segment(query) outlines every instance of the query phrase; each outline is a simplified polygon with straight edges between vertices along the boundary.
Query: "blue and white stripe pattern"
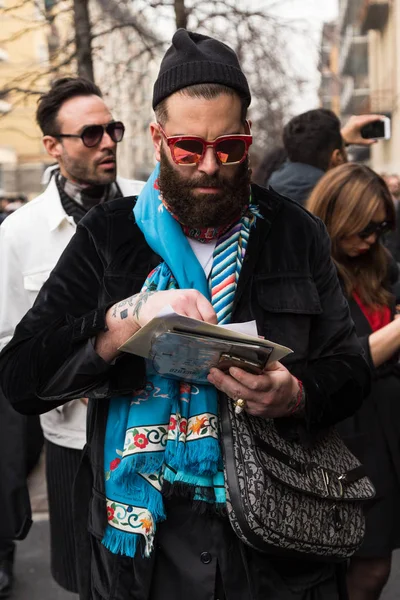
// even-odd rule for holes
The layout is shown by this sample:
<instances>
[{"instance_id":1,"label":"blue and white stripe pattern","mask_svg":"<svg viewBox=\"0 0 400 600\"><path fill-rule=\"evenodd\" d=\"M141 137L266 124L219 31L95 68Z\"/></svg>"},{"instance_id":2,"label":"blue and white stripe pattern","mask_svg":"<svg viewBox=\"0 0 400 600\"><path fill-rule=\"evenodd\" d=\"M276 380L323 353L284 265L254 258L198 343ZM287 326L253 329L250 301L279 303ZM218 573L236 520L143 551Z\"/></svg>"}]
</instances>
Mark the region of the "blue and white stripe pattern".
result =
<instances>
[{"instance_id":1,"label":"blue and white stripe pattern","mask_svg":"<svg viewBox=\"0 0 400 600\"><path fill-rule=\"evenodd\" d=\"M226 324L230 322L231 318L233 303L238 281L247 247L250 229L254 222L257 216L261 216L258 212L258 207L254 205L250 205L243 218L219 239L214 250L213 257L213 265L209 280L212 305L217 315L218 324Z\"/></svg>"}]
</instances>

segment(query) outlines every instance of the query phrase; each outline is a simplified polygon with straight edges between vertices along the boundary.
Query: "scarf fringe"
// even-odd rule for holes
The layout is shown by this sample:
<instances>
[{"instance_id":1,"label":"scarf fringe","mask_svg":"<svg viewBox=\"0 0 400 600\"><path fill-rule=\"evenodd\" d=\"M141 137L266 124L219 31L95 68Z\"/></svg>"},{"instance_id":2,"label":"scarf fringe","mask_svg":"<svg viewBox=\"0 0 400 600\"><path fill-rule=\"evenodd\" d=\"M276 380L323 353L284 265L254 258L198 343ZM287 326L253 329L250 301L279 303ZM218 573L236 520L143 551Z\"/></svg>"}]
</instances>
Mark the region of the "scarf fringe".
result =
<instances>
[{"instance_id":1,"label":"scarf fringe","mask_svg":"<svg viewBox=\"0 0 400 600\"><path fill-rule=\"evenodd\" d=\"M138 534L132 534L121 531L107 525L102 543L111 553L115 554L124 555L131 558L134 558L139 546L142 551L142 556L149 557L152 553L154 542L154 534L146 536Z\"/></svg>"},{"instance_id":2,"label":"scarf fringe","mask_svg":"<svg viewBox=\"0 0 400 600\"><path fill-rule=\"evenodd\" d=\"M226 502L221 503L215 502L214 488L194 486L181 481L169 482L171 481L164 480L162 491L163 498L167 500L176 497L182 498L190 501L194 512L200 515L208 514L215 515L225 518L227 515ZM200 496L204 499L200 499L196 496Z\"/></svg>"},{"instance_id":3,"label":"scarf fringe","mask_svg":"<svg viewBox=\"0 0 400 600\"><path fill-rule=\"evenodd\" d=\"M165 462L177 471L185 471L193 474L193 484L196 484L197 476L212 476L217 472L220 461L220 448L218 440L211 438L201 440L201 444L193 443L179 443L177 447L173 444L168 443L165 453Z\"/></svg>"},{"instance_id":4,"label":"scarf fringe","mask_svg":"<svg viewBox=\"0 0 400 600\"><path fill-rule=\"evenodd\" d=\"M183 463L182 467L184 471L189 469L194 475L203 476L211 476L215 475L218 469L220 453L220 446L218 440L211 438L203 440L201 444L192 444L190 443L186 444L186 451L183 457Z\"/></svg>"},{"instance_id":5,"label":"scarf fringe","mask_svg":"<svg viewBox=\"0 0 400 600\"><path fill-rule=\"evenodd\" d=\"M119 465L110 475L110 480L114 483L118 484L124 492L128 493L137 491L137 487L135 481L135 477L139 473L150 475L154 473L158 473L164 463L164 452L156 452L154 453L148 453L124 457Z\"/></svg>"}]
</instances>

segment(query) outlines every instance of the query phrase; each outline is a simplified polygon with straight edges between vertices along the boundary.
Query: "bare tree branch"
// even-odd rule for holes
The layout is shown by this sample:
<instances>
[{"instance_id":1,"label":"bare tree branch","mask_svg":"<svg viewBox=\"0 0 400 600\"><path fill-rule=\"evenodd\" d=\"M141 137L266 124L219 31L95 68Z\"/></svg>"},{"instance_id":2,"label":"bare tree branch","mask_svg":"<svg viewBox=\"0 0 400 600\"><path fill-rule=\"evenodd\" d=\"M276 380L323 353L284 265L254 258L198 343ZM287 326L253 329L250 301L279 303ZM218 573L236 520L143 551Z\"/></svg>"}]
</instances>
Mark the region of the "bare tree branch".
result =
<instances>
[{"instance_id":1,"label":"bare tree branch","mask_svg":"<svg viewBox=\"0 0 400 600\"><path fill-rule=\"evenodd\" d=\"M76 51L78 66L78 74L82 77L84 77L94 82L94 74L92 57L91 34L91 27L88 4L88 0L73 0L74 12L74 21L75 35Z\"/></svg>"},{"instance_id":2,"label":"bare tree branch","mask_svg":"<svg viewBox=\"0 0 400 600\"><path fill-rule=\"evenodd\" d=\"M13 73L0 89L0 96L17 107L27 95L37 95L45 91L49 81L63 72L80 73L93 79L93 61L106 65L114 86L131 86L133 91L137 91L148 76L148 63L158 61L160 52L166 42L164 35L165 23L193 30L222 39L235 49L251 87L253 99L250 112L255 133L253 148L258 152L263 152L269 144L279 142L282 125L289 115L293 96L300 90L304 82L291 68L287 50L288 40L306 30L307 25L301 21L288 20L278 16L277 8L293 0L266 0L253 9L250 3L242 0L117 0L70 0L55 4L51 10L45 10L43 0L20 0L17 5L0 8L0 16L14 17L21 25L16 32L0 41L3 46L20 39L43 27L48 28L49 61L36 68L33 63L25 71ZM24 7L35 5L38 17L28 22L21 12ZM71 31L66 25L66 21L71 22Z\"/></svg>"}]
</instances>

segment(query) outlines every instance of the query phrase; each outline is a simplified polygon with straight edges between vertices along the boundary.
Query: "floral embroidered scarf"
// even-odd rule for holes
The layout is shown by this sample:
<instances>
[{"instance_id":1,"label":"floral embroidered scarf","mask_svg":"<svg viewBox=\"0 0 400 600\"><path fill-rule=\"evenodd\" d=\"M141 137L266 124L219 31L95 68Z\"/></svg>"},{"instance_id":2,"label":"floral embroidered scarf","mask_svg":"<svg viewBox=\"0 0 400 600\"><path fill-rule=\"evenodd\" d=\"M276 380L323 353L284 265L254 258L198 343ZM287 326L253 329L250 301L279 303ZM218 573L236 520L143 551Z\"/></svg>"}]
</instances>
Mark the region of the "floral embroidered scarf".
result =
<instances>
[{"instance_id":1,"label":"floral embroidered scarf","mask_svg":"<svg viewBox=\"0 0 400 600\"><path fill-rule=\"evenodd\" d=\"M153 546L156 524L165 519L163 496L166 492L176 493L184 491L196 502L217 506L225 506L225 492L223 468L218 433L217 391L212 385L195 385L168 379L156 373L148 360L146 366L146 386L132 397L116 397L111 399L106 429L104 455L108 523L102 543L112 552L133 557L138 549L146 556L150 556ZM157 166L139 197L134 210L135 218L149 245L164 260L147 278L141 291L151 291L178 288L199 290L206 298L211 298L210 291L204 272L193 252L180 226L163 205L156 183L159 171ZM222 260L214 277L219 286L216 301L220 299L225 280L221 275L228 259L229 293L236 288L250 227L255 220L254 211L243 217L233 229L232 237L227 233L223 236L220 255ZM228 322L231 310L229 302L223 310L223 322ZM234 239L235 253L228 251L229 259L225 250L231 248Z\"/></svg>"}]
</instances>

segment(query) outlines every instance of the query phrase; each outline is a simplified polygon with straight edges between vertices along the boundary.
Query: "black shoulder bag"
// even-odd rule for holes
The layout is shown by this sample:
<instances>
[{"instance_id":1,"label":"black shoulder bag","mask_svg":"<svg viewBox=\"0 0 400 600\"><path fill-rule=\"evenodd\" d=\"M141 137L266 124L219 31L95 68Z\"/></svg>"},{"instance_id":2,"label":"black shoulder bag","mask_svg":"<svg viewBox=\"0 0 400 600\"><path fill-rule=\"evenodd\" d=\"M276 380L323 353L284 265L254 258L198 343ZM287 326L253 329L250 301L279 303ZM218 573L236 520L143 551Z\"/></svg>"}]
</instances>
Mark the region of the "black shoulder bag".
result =
<instances>
[{"instance_id":1,"label":"black shoulder bag","mask_svg":"<svg viewBox=\"0 0 400 600\"><path fill-rule=\"evenodd\" d=\"M243 542L260 551L287 554L319 559L341 560L350 557L360 546L364 535L365 527L363 504L374 497L375 491L361 464L345 445L334 428L330 428L320 433L312 442L305 444L298 441L289 441L279 434L274 421L250 416L245 411L236 415L233 401L221 393L220 398L221 420L228 515L234 531Z\"/></svg>"}]
</instances>

